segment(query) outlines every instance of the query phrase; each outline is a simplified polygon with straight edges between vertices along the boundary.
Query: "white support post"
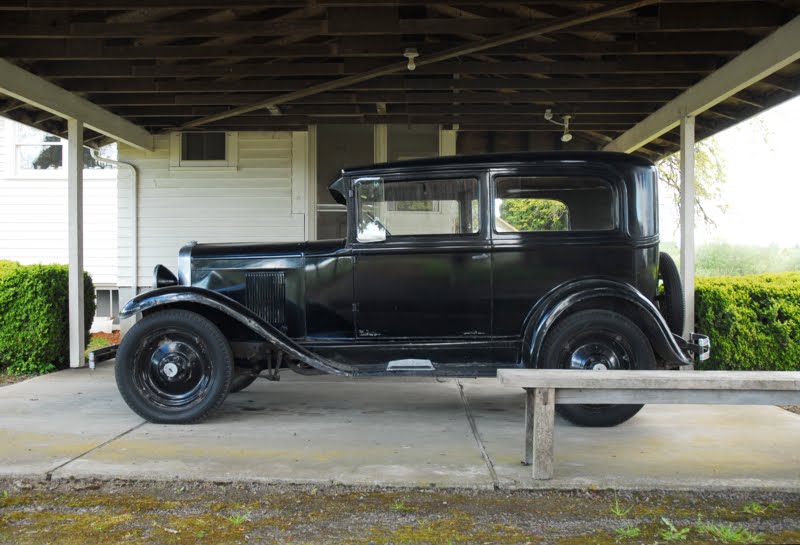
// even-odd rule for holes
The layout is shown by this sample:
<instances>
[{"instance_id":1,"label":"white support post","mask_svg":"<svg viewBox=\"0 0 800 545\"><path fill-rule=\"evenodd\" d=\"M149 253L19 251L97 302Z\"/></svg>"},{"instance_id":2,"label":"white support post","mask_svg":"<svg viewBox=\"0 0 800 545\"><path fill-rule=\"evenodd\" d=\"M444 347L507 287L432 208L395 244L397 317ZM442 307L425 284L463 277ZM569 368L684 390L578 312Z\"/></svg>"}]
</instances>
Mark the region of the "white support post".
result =
<instances>
[{"instance_id":1,"label":"white support post","mask_svg":"<svg viewBox=\"0 0 800 545\"><path fill-rule=\"evenodd\" d=\"M384 163L388 161L388 129L386 124L374 124L373 129L374 157L373 158L375 163Z\"/></svg>"},{"instance_id":2,"label":"white support post","mask_svg":"<svg viewBox=\"0 0 800 545\"><path fill-rule=\"evenodd\" d=\"M457 130L443 129L440 125L439 130L439 157L450 156L456 156Z\"/></svg>"},{"instance_id":3,"label":"white support post","mask_svg":"<svg viewBox=\"0 0 800 545\"><path fill-rule=\"evenodd\" d=\"M85 317L83 271L83 129L82 121L70 117L68 125L67 165L68 169L68 205L69 291L69 330L70 352L70 367L82 367L84 363L85 335L84 329Z\"/></svg>"},{"instance_id":4,"label":"white support post","mask_svg":"<svg viewBox=\"0 0 800 545\"><path fill-rule=\"evenodd\" d=\"M686 116L681 119L680 126L680 157L681 179L680 212L680 271L684 290L685 310L686 314L683 335L685 339L694 329L694 313L695 301L694 297L695 283L695 222L695 118L691 116Z\"/></svg>"}]
</instances>

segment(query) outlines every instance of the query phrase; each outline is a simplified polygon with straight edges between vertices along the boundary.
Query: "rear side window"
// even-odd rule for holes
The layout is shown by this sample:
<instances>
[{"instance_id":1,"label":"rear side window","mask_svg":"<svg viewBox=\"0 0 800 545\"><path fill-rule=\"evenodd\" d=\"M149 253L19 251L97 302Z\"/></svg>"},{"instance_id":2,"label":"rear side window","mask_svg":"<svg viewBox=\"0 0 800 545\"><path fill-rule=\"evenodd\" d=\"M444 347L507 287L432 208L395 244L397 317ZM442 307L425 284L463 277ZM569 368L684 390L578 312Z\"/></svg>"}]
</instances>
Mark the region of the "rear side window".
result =
<instances>
[{"instance_id":1,"label":"rear side window","mask_svg":"<svg viewBox=\"0 0 800 545\"><path fill-rule=\"evenodd\" d=\"M532 232L607 231L616 229L618 225L618 206L615 192L610 183L601 178L580 176L519 176L519 177L495 177L494 230L499 233Z\"/></svg>"}]
</instances>

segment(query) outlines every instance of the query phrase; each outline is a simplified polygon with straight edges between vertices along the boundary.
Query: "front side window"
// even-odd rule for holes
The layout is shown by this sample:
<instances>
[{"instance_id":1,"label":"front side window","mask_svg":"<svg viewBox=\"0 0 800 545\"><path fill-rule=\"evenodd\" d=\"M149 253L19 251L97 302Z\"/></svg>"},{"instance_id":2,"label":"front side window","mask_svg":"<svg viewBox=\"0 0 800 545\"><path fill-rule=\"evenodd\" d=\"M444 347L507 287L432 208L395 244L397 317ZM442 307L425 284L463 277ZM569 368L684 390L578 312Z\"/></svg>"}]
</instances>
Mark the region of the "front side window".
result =
<instances>
[{"instance_id":1,"label":"front side window","mask_svg":"<svg viewBox=\"0 0 800 545\"><path fill-rule=\"evenodd\" d=\"M523 176L519 177L499 177L495 179L494 229L496 233L525 232L604 231L614 230L618 225L616 195L611 185L601 178L585 176Z\"/></svg>"},{"instance_id":2,"label":"front side window","mask_svg":"<svg viewBox=\"0 0 800 545\"><path fill-rule=\"evenodd\" d=\"M357 239L362 242L373 241L395 236L452 235L469 235L479 233L478 179L463 178L385 182L378 178L356 179Z\"/></svg>"}]
</instances>

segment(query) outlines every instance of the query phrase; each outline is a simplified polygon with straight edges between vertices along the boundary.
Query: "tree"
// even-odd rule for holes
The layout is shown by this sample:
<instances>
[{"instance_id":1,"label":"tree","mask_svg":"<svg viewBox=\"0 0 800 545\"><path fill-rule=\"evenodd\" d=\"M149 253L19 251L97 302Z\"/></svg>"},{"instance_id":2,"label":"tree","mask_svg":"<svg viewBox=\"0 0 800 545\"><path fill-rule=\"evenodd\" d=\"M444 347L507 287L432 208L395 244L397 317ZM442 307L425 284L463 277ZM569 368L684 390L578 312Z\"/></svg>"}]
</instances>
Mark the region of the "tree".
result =
<instances>
[{"instance_id":1,"label":"tree","mask_svg":"<svg viewBox=\"0 0 800 545\"><path fill-rule=\"evenodd\" d=\"M558 201L546 199L504 199L500 207L500 218L517 230L525 232L536 231L559 231L567 229L567 209L565 205Z\"/></svg>"},{"instance_id":2,"label":"tree","mask_svg":"<svg viewBox=\"0 0 800 545\"><path fill-rule=\"evenodd\" d=\"M722 189L727 179L724 160L714 137L709 137L695 145L695 201L697 218L708 224L715 225L713 215L717 212L724 212L726 206L718 201L722 194ZM680 169L680 152L676 152L658 162L657 166L662 188L666 189L665 193L669 194L677 212L680 207L680 188L681 184Z\"/></svg>"}]
</instances>

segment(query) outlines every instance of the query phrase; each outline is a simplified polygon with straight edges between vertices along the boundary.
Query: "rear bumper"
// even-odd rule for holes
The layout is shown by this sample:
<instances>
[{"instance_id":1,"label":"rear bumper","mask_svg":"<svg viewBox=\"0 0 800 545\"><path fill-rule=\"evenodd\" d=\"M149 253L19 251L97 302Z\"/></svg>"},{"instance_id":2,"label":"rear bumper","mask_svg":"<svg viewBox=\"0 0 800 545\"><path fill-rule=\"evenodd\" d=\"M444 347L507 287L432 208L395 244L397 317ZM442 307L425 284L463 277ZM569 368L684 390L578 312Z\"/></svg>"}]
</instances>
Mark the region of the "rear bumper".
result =
<instances>
[{"instance_id":1,"label":"rear bumper","mask_svg":"<svg viewBox=\"0 0 800 545\"><path fill-rule=\"evenodd\" d=\"M707 360L710 356L710 351L711 345L709 336L697 333L691 333L688 341L679 336L675 335L675 339L685 352L700 361Z\"/></svg>"}]
</instances>

